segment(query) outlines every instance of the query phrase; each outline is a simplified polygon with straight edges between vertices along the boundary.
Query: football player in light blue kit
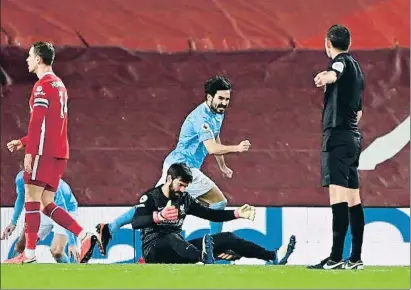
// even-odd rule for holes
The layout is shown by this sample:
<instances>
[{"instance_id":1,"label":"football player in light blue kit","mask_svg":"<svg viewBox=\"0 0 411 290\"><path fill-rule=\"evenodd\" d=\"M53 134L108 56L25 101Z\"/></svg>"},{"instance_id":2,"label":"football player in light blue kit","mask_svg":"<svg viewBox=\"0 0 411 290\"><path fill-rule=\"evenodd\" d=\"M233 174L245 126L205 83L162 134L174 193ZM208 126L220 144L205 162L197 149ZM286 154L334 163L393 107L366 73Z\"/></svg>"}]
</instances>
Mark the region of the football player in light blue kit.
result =
<instances>
[{"instance_id":1,"label":"football player in light blue kit","mask_svg":"<svg viewBox=\"0 0 411 290\"><path fill-rule=\"evenodd\" d=\"M193 182L188 186L186 190L190 195L199 200L208 204L210 208L217 209L223 209L227 206L227 201L224 195L215 183L201 171L201 167L207 155L211 154L215 156L219 167L223 175L228 178L232 177L233 171L225 165L224 155L230 153L248 151L251 145L249 141L245 140L236 145L221 145L220 132L226 110L230 101L232 85L226 78L220 76L216 76L206 81L204 86L205 92L205 101L194 109L186 118L182 125L177 146L165 159L163 165L163 174L157 184L157 186L166 182L167 171L171 164L179 162L185 162L190 168L193 175ZM222 223L210 222L210 235L222 232Z\"/></svg>"},{"instance_id":2,"label":"football player in light blue kit","mask_svg":"<svg viewBox=\"0 0 411 290\"><path fill-rule=\"evenodd\" d=\"M156 186L162 185L166 182L167 172L168 168L174 163L185 162L190 168L193 175L193 182L189 184L186 190L192 196L208 204L212 209L223 209L227 206L227 201L224 195L214 182L200 170L205 159L208 154L215 155L219 167L224 176L228 178L232 177L233 171L225 165L224 155L230 153L248 151L251 145L249 141L245 140L236 145L221 145L220 132L224 117L224 113L230 101L232 85L226 78L220 76L216 76L206 81L204 85L206 100L191 112L186 118L182 126L177 146L166 158L163 164L163 168L162 175ZM106 255L106 248L113 234L124 225L130 224L136 211L136 207L132 207L114 220L110 224L101 223L96 226L96 230L99 236L100 241L99 245L102 255ZM222 223L210 222L210 235L222 232Z\"/></svg>"},{"instance_id":3,"label":"football player in light blue kit","mask_svg":"<svg viewBox=\"0 0 411 290\"><path fill-rule=\"evenodd\" d=\"M69 255L74 257L75 262L79 260L79 255L76 238L73 234L56 223L51 219L42 213L38 236L42 241L53 229L54 237L50 250L53 257L57 263L70 263L70 259L65 252L65 248L68 242L68 247ZM24 171L20 171L17 175L15 180L17 196L14 207L14 211L12 219L10 223L3 232L1 239L3 240L8 238L13 232L23 209L25 200L24 175ZM55 195L55 204L68 212L73 216L77 215L78 204L72 192L70 187L64 180L60 180L58 188ZM25 241L24 230L15 245L15 254L23 252L25 247Z\"/></svg>"}]
</instances>

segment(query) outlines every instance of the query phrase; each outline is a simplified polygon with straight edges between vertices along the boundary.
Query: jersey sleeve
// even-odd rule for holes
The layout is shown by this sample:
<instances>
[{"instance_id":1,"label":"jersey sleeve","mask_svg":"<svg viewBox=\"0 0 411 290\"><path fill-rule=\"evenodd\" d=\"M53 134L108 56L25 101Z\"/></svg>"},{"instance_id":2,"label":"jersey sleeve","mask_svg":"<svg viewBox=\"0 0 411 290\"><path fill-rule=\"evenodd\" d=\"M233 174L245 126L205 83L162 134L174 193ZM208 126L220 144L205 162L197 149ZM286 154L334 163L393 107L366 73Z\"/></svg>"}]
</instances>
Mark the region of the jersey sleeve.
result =
<instances>
[{"instance_id":1,"label":"jersey sleeve","mask_svg":"<svg viewBox=\"0 0 411 290\"><path fill-rule=\"evenodd\" d=\"M342 76L345 70L346 66L346 64L344 58L340 57L337 56L334 60L332 60L328 68L328 71L334 71L336 74L338 79Z\"/></svg>"},{"instance_id":2,"label":"jersey sleeve","mask_svg":"<svg viewBox=\"0 0 411 290\"><path fill-rule=\"evenodd\" d=\"M40 84L35 86L33 90L34 98L33 106L31 115L30 119L26 143L26 153L36 155L42 155L45 133L45 118L49 107L52 94L55 93L50 86L45 86Z\"/></svg>"},{"instance_id":3,"label":"jersey sleeve","mask_svg":"<svg viewBox=\"0 0 411 290\"><path fill-rule=\"evenodd\" d=\"M146 193L141 196L138 204L134 206L135 208L135 212L132 221L132 225L133 229L140 229L145 227L151 225L155 224L154 219L154 215L158 214L157 213L154 201L152 197L152 195Z\"/></svg>"},{"instance_id":4,"label":"jersey sleeve","mask_svg":"<svg viewBox=\"0 0 411 290\"><path fill-rule=\"evenodd\" d=\"M205 118L198 118L194 123L194 129L199 138L199 142L202 142L210 139L214 139L215 137L213 132L210 126L209 121Z\"/></svg>"},{"instance_id":5,"label":"jersey sleeve","mask_svg":"<svg viewBox=\"0 0 411 290\"><path fill-rule=\"evenodd\" d=\"M70 186L63 180L61 180L59 185L59 189L61 190L63 198L67 208L70 213L76 213L78 208L78 203L74 195Z\"/></svg>"},{"instance_id":6,"label":"jersey sleeve","mask_svg":"<svg viewBox=\"0 0 411 290\"><path fill-rule=\"evenodd\" d=\"M221 222L230 221L236 219L235 215L234 210L219 210L213 209L206 207L199 203L199 201L188 195L189 200L190 198L187 214L193 215L210 221L217 222Z\"/></svg>"},{"instance_id":7,"label":"jersey sleeve","mask_svg":"<svg viewBox=\"0 0 411 290\"><path fill-rule=\"evenodd\" d=\"M61 190L61 188L60 186L55 194L55 204L66 211L67 211L67 207L65 201L63 197L63 194Z\"/></svg>"}]
</instances>

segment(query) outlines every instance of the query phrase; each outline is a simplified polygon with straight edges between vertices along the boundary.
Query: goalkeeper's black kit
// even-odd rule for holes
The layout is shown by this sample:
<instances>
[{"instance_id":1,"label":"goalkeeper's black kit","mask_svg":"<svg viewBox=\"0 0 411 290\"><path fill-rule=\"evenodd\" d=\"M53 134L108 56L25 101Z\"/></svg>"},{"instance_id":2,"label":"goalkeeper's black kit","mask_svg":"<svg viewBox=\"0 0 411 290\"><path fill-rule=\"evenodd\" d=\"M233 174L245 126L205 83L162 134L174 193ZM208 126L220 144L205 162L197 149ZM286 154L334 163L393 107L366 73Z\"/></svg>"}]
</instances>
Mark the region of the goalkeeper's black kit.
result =
<instances>
[{"instance_id":1,"label":"goalkeeper's black kit","mask_svg":"<svg viewBox=\"0 0 411 290\"><path fill-rule=\"evenodd\" d=\"M208 220L216 222L222 222L236 219L234 210L216 210L205 207L187 193L183 193L181 197L177 200L172 200L172 205L178 209L178 219L171 221L161 221L156 224L153 217L164 208L169 200L162 192L161 185L144 193L141 197L139 202L136 206L136 211L132 221L132 225L134 229L141 229L141 236L143 252L143 257L147 263L195 263L201 261L202 238L189 241L185 241L181 235L182 227L186 215L193 215ZM268 251L261 247L253 243L243 240L230 232L213 235L214 243L214 255L216 256L229 250L233 251L239 255L244 257L257 258L269 261L274 259L275 255L275 251Z\"/></svg>"}]
</instances>

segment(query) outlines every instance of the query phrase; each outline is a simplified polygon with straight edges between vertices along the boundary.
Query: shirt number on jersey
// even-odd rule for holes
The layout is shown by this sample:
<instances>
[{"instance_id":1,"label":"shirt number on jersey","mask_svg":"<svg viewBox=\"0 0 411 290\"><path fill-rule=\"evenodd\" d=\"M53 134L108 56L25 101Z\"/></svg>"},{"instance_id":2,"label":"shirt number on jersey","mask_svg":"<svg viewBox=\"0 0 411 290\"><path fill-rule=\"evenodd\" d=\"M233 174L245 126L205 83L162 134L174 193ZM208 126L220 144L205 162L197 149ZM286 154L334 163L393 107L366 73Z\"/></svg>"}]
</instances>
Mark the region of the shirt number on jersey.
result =
<instances>
[{"instance_id":1,"label":"shirt number on jersey","mask_svg":"<svg viewBox=\"0 0 411 290\"><path fill-rule=\"evenodd\" d=\"M68 97L67 92L59 91L60 102L61 108L60 116L61 118L65 118L65 114L66 115L68 111L67 104Z\"/></svg>"}]
</instances>

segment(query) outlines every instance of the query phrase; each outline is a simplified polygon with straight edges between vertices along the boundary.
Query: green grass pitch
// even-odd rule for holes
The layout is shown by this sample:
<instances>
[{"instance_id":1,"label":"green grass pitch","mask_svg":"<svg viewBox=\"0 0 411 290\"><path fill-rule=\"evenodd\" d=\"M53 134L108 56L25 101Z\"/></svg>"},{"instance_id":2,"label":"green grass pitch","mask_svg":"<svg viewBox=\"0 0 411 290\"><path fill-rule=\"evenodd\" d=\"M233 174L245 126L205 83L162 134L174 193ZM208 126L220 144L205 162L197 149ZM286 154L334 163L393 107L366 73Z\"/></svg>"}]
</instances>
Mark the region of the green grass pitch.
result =
<instances>
[{"instance_id":1,"label":"green grass pitch","mask_svg":"<svg viewBox=\"0 0 411 290\"><path fill-rule=\"evenodd\" d=\"M367 267L362 271L355 271L335 270L331 271L319 270L308 270L301 266L255 266L233 265L148 265L128 264L118 265L91 264L87 265L71 264L44 264L10 265L1 264L1 288L51 289L88 288L147 288L157 289L164 288L196 289L201 288L244 288L248 289L257 288L309 288L314 289L331 288L406 289L410 289L410 267Z\"/></svg>"}]
</instances>

